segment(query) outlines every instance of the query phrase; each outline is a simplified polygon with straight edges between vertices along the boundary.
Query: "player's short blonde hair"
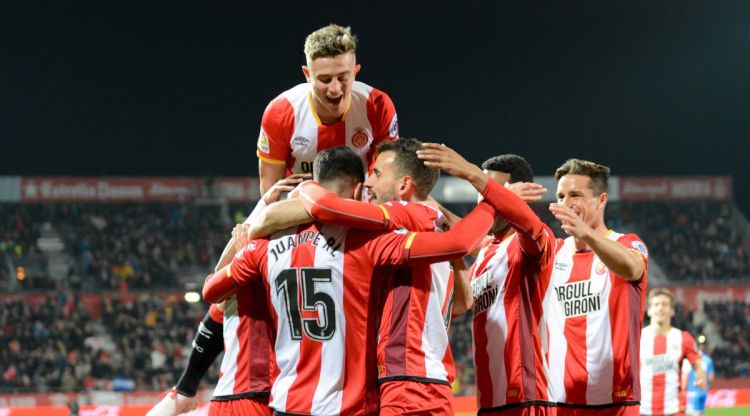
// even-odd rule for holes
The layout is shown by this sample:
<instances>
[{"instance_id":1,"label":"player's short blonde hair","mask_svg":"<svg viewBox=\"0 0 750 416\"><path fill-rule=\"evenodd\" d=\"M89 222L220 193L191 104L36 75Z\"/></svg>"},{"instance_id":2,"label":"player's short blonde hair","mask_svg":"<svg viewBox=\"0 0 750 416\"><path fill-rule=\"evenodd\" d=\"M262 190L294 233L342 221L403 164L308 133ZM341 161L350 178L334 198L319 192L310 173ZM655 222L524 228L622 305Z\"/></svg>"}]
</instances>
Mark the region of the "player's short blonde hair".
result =
<instances>
[{"instance_id":1,"label":"player's short blonde hair","mask_svg":"<svg viewBox=\"0 0 750 416\"><path fill-rule=\"evenodd\" d=\"M597 196L607 191L608 185L608 180L610 173L609 167L605 166L589 161L577 159L569 159L555 171L555 179L558 180L564 176L570 174L588 176L590 179L590 185L593 190L595 195Z\"/></svg>"},{"instance_id":2,"label":"player's short blonde hair","mask_svg":"<svg viewBox=\"0 0 750 416\"><path fill-rule=\"evenodd\" d=\"M309 63L318 58L325 57L332 57L347 53L356 53L357 39L351 32L351 27L343 27L335 24L331 24L313 32L307 36L304 47L306 58Z\"/></svg>"},{"instance_id":3,"label":"player's short blonde hair","mask_svg":"<svg viewBox=\"0 0 750 416\"><path fill-rule=\"evenodd\" d=\"M673 309L674 309L676 305L675 298L673 292L667 289L663 288L658 288L650 291L648 295L648 301L647 303L649 307L653 299L658 296L665 296L670 299L670 303Z\"/></svg>"}]
</instances>

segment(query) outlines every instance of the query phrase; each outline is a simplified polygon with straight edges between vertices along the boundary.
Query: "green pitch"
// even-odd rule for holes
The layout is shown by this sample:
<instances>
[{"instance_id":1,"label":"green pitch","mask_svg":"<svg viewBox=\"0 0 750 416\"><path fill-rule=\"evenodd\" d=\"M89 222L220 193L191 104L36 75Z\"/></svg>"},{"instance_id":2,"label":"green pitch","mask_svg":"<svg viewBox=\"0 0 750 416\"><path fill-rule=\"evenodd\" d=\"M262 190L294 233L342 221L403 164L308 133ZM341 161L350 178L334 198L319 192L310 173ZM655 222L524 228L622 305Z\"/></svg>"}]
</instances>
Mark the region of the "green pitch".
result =
<instances>
[{"instance_id":1,"label":"green pitch","mask_svg":"<svg viewBox=\"0 0 750 416\"><path fill-rule=\"evenodd\" d=\"M737 407L733 408L717 408L707 409L705 415L708 416L745 416L750 415L750 407Z\"/></svg>"},{"instance_id":2,"label":"green pitch","mask_svg":"<svg viewBox=\"0 0 750 416\"><path fill-rule=\"evenodd\" d=\"M737 407L733 408L719 408L707 409L705 416L746 416L750 415L750 407ZM474 416L474 414L470 413L456 413L456 416Z\"/></svg>"}]
</instances>

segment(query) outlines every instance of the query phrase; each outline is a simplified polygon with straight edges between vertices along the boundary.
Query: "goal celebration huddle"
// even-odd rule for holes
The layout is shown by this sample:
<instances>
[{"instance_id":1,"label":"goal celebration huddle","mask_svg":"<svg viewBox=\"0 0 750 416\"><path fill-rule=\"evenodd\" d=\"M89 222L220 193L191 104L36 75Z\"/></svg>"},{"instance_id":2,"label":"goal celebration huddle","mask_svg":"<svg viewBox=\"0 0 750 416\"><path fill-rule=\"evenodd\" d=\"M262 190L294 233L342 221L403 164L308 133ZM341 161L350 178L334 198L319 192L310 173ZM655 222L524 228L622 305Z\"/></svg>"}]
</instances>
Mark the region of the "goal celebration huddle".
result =
<instances>
[{"instance_id":1,"label":"goal celebration huddle","mask_svg":"<svg viewBox=\"0 0 750 416\"><path fill-rule=\"evenodd\" d=\"M395 106L386 92L357 81L356 39L350 29L332 24L310 34L305 41L304 82L282 93L266 106L257 140L261 199L245 222L235 227L213 273L206 277L202 298L212 304L197 331L185 370L171 391L148 412L152 416L181 414L198 406L197 386L211 364L223 352L220 377L209 406L209 415L453 415L454 363L449 341L452 317L471 313L478 414L493 415L668 415L685 413L683 374L693 371L695 390L705 392L708 376L693 336L670 326L676 299L667 289L648 291L649 245L627 230L610 230L605 223L610 169L593 161L568 157L566 148L554 176L557 188L549 190L534 182L532 166L521 156L502 153L502 142L487 141L486 161L477 167L444 143L401 137ZM465 181L480 194L475 208L461 219L429 196L442 172ZM557 201L548 205L556 223L546 224L528 205L552 191ZM701 413L702 407L692 399L687 411ZM552 229L561 229L566 238L557 238ZM643 328L644 313L651 319Z\"/></svg>"}]
</instances>

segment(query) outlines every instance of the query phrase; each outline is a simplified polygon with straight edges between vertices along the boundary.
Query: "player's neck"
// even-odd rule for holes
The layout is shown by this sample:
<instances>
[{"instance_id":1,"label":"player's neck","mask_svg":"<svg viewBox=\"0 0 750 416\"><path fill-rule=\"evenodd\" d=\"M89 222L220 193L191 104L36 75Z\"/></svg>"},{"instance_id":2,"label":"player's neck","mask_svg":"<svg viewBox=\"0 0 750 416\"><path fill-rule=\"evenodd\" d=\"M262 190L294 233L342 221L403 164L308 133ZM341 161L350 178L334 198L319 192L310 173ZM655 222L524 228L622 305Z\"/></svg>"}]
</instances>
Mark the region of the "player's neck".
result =
<instances>
[{"instance_id":1,"label":"player's neck","mask_svg":"<svg viewBox=\"0 0 750 416\"><path fill-rule=\"evenodd\" d=\"M671 327L671 322L667 322L662 324L652 321L650 325L655 335L665 335L671 330L672 326Z\"/></svg>"}]
</instances>

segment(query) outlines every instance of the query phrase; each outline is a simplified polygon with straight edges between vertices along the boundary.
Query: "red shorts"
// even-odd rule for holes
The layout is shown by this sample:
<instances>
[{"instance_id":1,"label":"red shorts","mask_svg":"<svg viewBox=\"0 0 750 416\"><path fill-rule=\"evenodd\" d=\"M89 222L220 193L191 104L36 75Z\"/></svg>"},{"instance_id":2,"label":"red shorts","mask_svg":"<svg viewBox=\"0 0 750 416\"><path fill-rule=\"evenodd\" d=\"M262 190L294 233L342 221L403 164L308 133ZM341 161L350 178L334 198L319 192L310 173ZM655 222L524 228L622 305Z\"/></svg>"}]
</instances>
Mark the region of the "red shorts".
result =
<instances>
[{"instance_id":1,"label":"red shorts","mask_svg":"<svg viewBox=\"0 0 750 416\"><path fill-rule=\"evenodd\" d=\"M446 384L426 383L411 381L399 381L384 382L380 387L380 416L409 415L413 416L424 415L437 415L454 416L451 387Z\"/></svg>"},{"instance_id":2,"label":"red shorts","mask_svg":"<svg viewBox=\"0 0 750 416\"><path fill-rule=\"evenodd\" d=\"M580 408L558 407L557 416L639 416L640 412L640 405L622 405L624 406L619 406L603 408Z\"/></svg>"},{"instance_id":3,"label":"red shorts","mask_svg":"<svg viewBox=\"0 0 750 416\"><path fill-rule=\"evenodd\" d=\"M273 416L272 411L268 405L268 397L252 397L250 398L242 398L233 400L221 401L210 401L208 416Z\"/></svg>"},{"instance_id":4,"label":"red shorts","mask_svg":"<svg viewBox=\"0 0 750 416\"><path fill-rule=\"evenodd\" d=\"M530 406L516 407L510 407L495 411L484 411L479 414L483 415L512 416L557 416L557 407L553 405L548 406L542 405L528 405Z\"/></svg>"}]
</instances>

